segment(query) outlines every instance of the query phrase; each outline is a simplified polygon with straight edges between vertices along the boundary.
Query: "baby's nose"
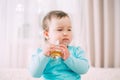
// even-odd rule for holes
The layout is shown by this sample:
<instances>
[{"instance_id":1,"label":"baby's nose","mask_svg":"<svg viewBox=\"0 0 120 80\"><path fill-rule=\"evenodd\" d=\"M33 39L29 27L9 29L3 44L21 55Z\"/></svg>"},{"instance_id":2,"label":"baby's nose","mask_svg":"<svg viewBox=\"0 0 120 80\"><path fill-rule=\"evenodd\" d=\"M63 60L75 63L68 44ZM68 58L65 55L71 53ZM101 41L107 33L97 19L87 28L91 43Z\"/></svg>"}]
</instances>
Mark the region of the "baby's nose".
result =
<instances>
[{"instance_id":1,"label":"baby's nose","mask_svg":"<svg viewBox=\"0 0 120 80\"><path fill-rule=\"evenodd\" d=\"M67 35L67 32L63 32L63 35Z\"/></svg>"}]
</instances>

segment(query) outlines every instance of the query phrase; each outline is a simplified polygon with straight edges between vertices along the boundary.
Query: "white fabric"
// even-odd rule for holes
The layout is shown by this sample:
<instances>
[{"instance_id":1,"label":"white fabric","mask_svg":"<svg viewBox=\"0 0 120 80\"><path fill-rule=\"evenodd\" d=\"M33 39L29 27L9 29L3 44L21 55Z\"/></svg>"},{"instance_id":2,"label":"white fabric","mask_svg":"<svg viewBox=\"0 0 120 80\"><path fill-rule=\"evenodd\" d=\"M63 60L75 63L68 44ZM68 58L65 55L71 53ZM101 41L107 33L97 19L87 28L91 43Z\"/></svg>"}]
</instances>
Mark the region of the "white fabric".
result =
<instances>
[{"instance_id":1,"label":"white fabric","mask_svg":"<svg viewBox=\"0 0 120 80\"><path fill-rule=\"evenodd\" d=\"M102 68L90 68L90 69L87 74L83 75L82 76L82 80L120 80L120 73L119 75L120 69L118 68L115 69L113 68L106 69ZM41 80L43 79L35 78L31 77L29 73L26 69L0 69L0 80Z\"/></svg>"}]
</instances>

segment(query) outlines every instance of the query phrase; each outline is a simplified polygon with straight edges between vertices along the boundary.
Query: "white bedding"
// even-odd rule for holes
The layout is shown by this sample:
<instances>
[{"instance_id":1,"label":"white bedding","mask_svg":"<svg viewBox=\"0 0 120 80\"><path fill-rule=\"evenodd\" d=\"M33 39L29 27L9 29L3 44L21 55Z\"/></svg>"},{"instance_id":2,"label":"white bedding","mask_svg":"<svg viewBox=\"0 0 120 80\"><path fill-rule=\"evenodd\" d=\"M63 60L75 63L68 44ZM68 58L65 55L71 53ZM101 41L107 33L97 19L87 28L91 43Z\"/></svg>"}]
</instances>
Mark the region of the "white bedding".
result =
<instances>
[{"instance_id":1,"label":"white bedding","mask_svg":"<svg viewBox=\"0 0 120 80\"><path fill-rule=\"evenodd\" d=\"M120 80L120 68L105 68L107 69L103 68L90 68L90 69L87 74L83 75L83 80Z\"/></svg>"},{"instance_id":2,"label":"white bedding","mask_svg":"<svg viewBox=\"0 0 120 80\"><path fill-rule=\"evenodd\" d=\"M90 69L87 74L82 75L82 80L120 80L120 68L115 68L117 69L111 68L106 69L102 68L90 68ZM29 74L27 70L25 69L0 69L0 80L42 80L40 79L32 78Z\"/></svg>"}]
</instances>

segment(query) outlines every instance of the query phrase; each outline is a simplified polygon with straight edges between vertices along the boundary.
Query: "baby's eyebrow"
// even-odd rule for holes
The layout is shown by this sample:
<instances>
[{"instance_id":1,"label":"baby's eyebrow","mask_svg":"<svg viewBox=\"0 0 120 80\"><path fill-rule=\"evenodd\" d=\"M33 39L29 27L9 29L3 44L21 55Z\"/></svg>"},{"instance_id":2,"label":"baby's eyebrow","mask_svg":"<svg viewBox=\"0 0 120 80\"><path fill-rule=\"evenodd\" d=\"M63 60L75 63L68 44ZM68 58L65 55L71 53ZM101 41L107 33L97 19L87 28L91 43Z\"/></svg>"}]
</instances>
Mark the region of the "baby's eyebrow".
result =
<instances>
[{"instance_id":1,"label":"baby's eyebrow","mask_svg":"<svg viewBox=\"0 0 120 80\"><path fill-rule=\"evenodd\" d=\"M65 28L63 26L59 26L56 28ZM70 26L66 27L69 28L73 28Z\"/></svg>"},{"instance_id":2,"label":"baby's eyebrow","mask_svg":"<svg viewBox=\"0 0 120 80\"><path fill-rule=\"evenodd\" d=\"M68 28L73 28L70 26L68 26Z\"/></svg>"},{"instance_id":3,"label":"baby's eyebrow","mask_svg":"<svg viewBox=\"0 0 120 80\"><path fill-rule=\"evenodd\" d=\"M59 26L56 28L63 28L65 27Z\"/></svg>"},{"instance_id":4,"label":"baby's eyebrow","mask_svg":"<svg viewBox=\"0 0 120 80\"><path fill-rule=\"evenodd\" d=\"M62 26L58 26L58 28L64 28Z\"/></svg>"}]
</instances>

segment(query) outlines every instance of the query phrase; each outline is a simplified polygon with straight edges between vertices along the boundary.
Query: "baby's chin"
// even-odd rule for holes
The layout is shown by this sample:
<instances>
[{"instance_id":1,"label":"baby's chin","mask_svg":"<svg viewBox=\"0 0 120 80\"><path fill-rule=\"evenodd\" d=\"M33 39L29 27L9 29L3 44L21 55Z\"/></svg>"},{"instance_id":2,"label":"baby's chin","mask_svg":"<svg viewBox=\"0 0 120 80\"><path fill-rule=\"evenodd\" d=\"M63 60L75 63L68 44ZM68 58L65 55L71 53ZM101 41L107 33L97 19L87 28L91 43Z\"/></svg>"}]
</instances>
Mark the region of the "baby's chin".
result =
<instances>
[{"instance_id":1,"label":"baby's chin","mask_svg":"<svg viewBox=\"0 0 120 80\"><path fill-rule=\"evenodd\" d=\"M60 44L63 44L67 46L71 43L69 42L63 42Z\"/></svg>"}]
</instances>

